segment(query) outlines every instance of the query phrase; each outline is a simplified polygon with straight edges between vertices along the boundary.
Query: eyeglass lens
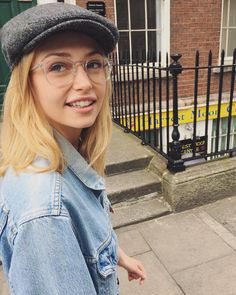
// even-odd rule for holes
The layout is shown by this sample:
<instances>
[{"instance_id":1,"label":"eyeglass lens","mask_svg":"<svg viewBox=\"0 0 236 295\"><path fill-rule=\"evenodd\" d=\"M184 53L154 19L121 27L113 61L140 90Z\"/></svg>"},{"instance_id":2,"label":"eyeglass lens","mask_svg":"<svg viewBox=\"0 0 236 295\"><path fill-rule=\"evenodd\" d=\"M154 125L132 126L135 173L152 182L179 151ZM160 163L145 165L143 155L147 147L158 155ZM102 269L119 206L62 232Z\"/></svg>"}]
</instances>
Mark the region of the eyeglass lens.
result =
<instances>
[{"instance_id":1,"label":"eyeglass lens","mask_svg":"<svg viewBox=\"0 0 236 295\"><path fill-rule=\"evenodd\" d=\"M65 58L59 57L51 57L44 61L43 66L46 77L49 83L53 85L58 87L66 85L72 82L74 78L77 71L78 65L82 65L88 76L91 81L95 83L101 83L104 79L108 79L110 75L109 66L109 62L104 58L99 58L93 59L83 62L74 63L70 60Z\"/></svg>"}]
</instances>

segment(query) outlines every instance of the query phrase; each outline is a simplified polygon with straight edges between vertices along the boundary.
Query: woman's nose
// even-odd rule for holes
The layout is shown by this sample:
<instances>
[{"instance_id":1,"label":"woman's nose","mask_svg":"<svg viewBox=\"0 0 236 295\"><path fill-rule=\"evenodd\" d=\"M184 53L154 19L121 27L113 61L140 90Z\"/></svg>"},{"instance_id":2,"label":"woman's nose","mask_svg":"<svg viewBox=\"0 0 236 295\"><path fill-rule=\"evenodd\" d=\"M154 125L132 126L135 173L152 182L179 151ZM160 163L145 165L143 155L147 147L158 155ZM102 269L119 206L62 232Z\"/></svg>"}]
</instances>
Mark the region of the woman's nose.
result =
<instances>
[{"instance_id":1,"label":"woman's nose","mask_svg":"<svg viewBox=\"0 0 236 295\"><path fill-rule=\"evenodd\" d=\"M92 83L86 71L83 66L84 65L78 64L76 67L74 75L73 88L76 89L86 89L84 90L91 89L93 87Z\"/></svg>"}]
</instances>

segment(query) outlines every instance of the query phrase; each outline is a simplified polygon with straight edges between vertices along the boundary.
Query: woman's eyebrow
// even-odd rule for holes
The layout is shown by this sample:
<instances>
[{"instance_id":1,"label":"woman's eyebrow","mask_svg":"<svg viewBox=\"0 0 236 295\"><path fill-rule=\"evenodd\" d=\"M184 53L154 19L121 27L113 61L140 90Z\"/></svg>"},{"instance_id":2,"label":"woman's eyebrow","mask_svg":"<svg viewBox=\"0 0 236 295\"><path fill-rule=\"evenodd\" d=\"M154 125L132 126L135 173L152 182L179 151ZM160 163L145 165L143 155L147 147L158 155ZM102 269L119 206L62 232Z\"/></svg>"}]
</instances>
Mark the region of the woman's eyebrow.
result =
<instances>
[{"instance_id":1,"label":"woman's eyebrow","mask_svg":"<svg viewBox=\"0 0 236 295\"><path fill-rule=\"evenodd\" d=\"M50 56L58 56L65 57L69 57L72 55L66 52L50 52L52 53L48 53L44 58L46 58Z\"/></svg>"},{"instance_id":2,"label":"woman's eyebrow","mask_svg":"<svg viewBox=\"0 0 236 295\"><path fill-rule=\"evenodd\" d=\"M44 59L50 56L54 56L67 57L71 57L71 54L67 52L51 52L47 54L44 58ZM90 57L97 54L102 55L103 55L102 51L100 50L93 50L85 54L85 57Z\"/></svg>"}]
</instances>

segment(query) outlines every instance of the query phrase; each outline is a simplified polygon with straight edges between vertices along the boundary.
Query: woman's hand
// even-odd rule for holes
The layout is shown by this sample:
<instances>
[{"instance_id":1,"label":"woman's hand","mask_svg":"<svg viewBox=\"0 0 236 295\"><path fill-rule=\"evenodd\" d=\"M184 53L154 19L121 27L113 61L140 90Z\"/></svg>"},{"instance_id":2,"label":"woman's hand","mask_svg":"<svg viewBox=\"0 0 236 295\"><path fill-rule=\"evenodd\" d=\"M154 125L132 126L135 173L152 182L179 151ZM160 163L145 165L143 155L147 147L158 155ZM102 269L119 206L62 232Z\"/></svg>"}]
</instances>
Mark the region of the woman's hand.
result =
<instances>
[{"instance_id":1,"label":"woman's hand","mask_svg":"<svg viewBox=\"0 0 236 295\"><path fill-rule=\"evenodd\" d=\"M128 274L128 280L131 281L134 279L136 280L139 279L140 286L141 285L143 285L146 278L146 274L145 269L141 262L140 261L125 254L125 253L119 246L119 258L118 265L122 267L127 270Z\"/></svg>"}]
</instances>

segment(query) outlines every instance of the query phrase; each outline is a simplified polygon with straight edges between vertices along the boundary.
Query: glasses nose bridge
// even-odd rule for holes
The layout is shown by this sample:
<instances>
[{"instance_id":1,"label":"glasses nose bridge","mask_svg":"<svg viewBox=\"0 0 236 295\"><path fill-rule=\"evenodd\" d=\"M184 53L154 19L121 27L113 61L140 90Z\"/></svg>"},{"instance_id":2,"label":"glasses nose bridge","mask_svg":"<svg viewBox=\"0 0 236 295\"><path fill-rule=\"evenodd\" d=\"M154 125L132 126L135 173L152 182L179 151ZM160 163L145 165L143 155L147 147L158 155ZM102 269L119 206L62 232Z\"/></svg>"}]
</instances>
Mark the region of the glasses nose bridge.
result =
<instances>
[{"instance_id":1,"label":"glasses nose bridge","mask_svg":"<svg viewBox=\"0 0 236 295\"><path fill-rule=\"evenodd\" d=\"M82 67L86 74L87 74L87 63L86 61L84 62L77 62L73 63L73 69L72 69L74 76L76 75L78 70L78 66L82 66Z\"/></svg>"}]
</instances>

